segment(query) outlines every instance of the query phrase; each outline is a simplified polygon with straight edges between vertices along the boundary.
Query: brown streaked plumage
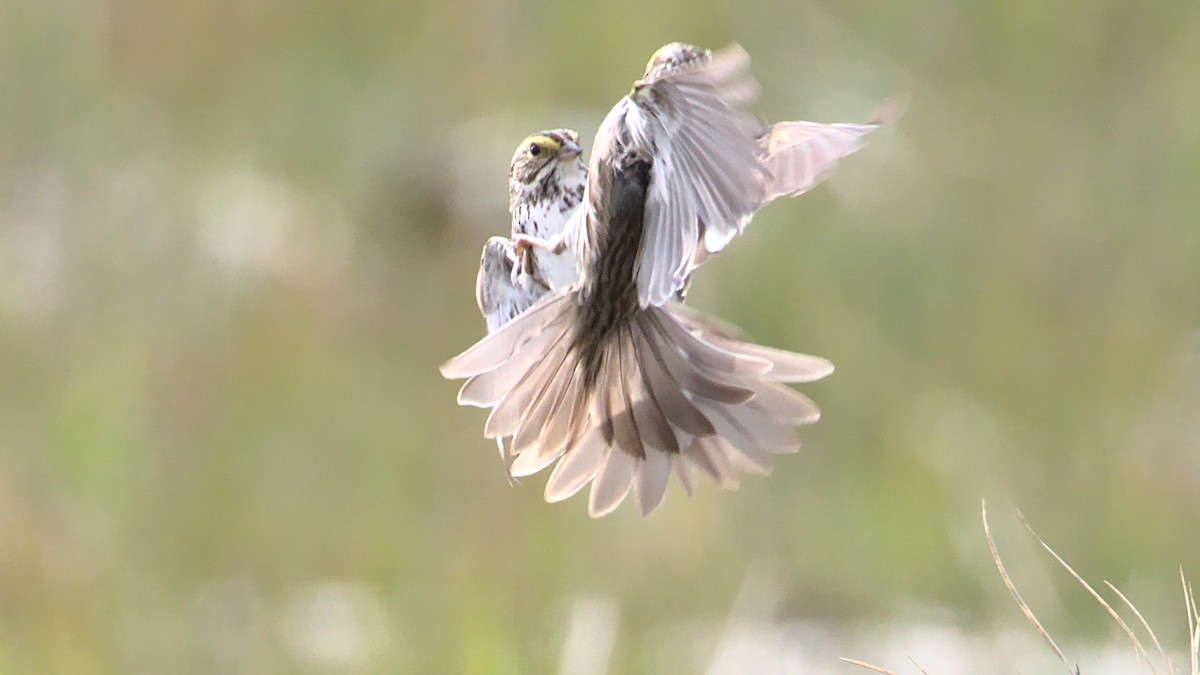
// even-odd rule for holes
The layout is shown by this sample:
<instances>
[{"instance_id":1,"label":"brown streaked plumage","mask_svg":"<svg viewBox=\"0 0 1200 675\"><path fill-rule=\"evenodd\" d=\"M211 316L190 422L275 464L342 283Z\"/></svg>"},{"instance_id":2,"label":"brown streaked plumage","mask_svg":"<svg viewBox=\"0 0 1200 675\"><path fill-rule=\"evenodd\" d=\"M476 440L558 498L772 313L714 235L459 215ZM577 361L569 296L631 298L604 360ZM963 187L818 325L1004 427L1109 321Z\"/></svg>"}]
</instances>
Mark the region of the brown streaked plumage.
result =
<instances>
[{"instance_id":1,"label":"brown streaked plumage","mask_svg":"<svg viewBox=\"0 0 1200 675\"><path fill-rule=\"evenodd\" d=\"M553 129L535 133L523 140L514 153L509 172L509 207L512 218L511 234L547 238L552 237L562 232L567 221L582 201L587 179L587 168L582 159L577 133L569 129ZM527 272L535 272L545 284L555 287L564 286L578 280L578 266L570 254L538 250L522 259Z\"/></svg>"},{"instance_id":2,"label":"brown streaked plumage","mask_svg":"<svg viewBox=\"0 0 1200 675\"><path fill-rule=\"evenodd\" d=\"M737 46L715 54L673 43L652 56L643 79L611 111L597 134L583 203L559 231L537 236L514 232L517 246L573 253L580 266L574 283L556 284L532 307L442 367L446 377L467 379L459 394L460 403L491 408L484 435L511 438L512 475L529 475L559 461L546 486L547 501L565 499L592 481L589 511L595 518L613 510L634 487L643 514L660 504L672 469L690 493L689 467L695 467L726 487L736 485L738 471L769 472L769 455L799 448L793 427L815 421L820 413L814 403L781 383L812 381L833 371L827 360L754 345L718 322L675 303L695 267L737 235L756 210L773 199L809 190L836 160L857 148L858 138L874 126L785 123L764 129L741 110L758 92L745 55ZM527 167L515 167L511 176L536 177Z\"/></svg>"}]
</instances>

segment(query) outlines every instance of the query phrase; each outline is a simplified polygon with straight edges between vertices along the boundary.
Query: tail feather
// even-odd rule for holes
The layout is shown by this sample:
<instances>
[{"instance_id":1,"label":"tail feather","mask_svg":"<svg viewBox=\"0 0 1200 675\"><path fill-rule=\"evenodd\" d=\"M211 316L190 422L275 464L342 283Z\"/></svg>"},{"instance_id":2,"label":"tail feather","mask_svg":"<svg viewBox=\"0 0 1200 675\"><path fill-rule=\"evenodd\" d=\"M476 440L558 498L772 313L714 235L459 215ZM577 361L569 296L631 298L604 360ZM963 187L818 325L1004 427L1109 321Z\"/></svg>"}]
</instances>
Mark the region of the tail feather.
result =
<instances>
[{"instance_id":1,"label":"tail feather","mask_svg":"<svg viewBox=\"0 0 1200 675\"><path fill-rule=\"evenodd\" d=\"M487 415L487 420L484 424L484 436L490 438L515 435L518 430L530 404L538 393L538 388L544 386L542 380L554 366L550 359L543 359L528 369L492 408L492 413Z\"/></svg>"},{"instance_id":2,"label":"tail feather","mask_svg":"<svg viewBox=\"0 0 1200 675\"><path fill-rule=\"evenodd\" d=\"M571 401L566 442L564 444L566 448L573 448L588 434L592 427L591 418L592 403L584 390L585 386L586 375L583 371L578 374L581 379L576 393Z\"/></svg>"},{"instance_id":3,"label":"tail feather","mask_svg":"<svg viewBox=\"0 0 1200 675\"><path fill-rule=\"evenodd\" d=\"M540 472L560 457L566 449L566 445L561 445L550 452L525 452L517 456L509 467L509 475L515 478L529 476Z\"/></svg>"},{"instance_id":4,"label":"tail feather","mask_svg":"<svg viewBox=\"0 0 1200 675\"><path fill-rule=\"evenodd\" d=\"M611 447L608 451L608 458L596 477L590 494L589 505L589 515L597 518L608 514L620 504L633 486L635 475L640 467L638 458L618 447Z\"/></svg>"},{"instance_id":5,"label":"tail feather","mask_svg":"<svg viewBox=\"0 0 1200 675\"><path fill-rule=\"evenodd\" d=\"M690 495L692 466L724 488L737 488L740 472L767 474L772 468L771 454L796 451L800 443L793 427L816 421L820 411L810 399L778 383L814 379L831 370L826 360L753 345L728 331L716 332L699 313L660 307L645 308L616 327L600 346L597 360L585 361L577 334L579 305L572 290L534 308L541 313L522 315L447 365L446 371L470 379L459 394L461 402L493 408L484 429L488 437L511 437L510 452L516 456L509 470L513 476L531 475L557 462L545 486L545 500L553 502L571 497L590 482L589 514L597 518L614 510L633 489L641 512L647 515L662 503L672 472L676 473Z\"/></svg>"},{"instance_id":6,"label":"tail feather","mask_svg":"<svg viewBox=\"0 0 1200 675\"><path fill-rule=\"evenodd\" d=\"M572 411L576 399L582 396L582 373L577 369L564 389L562 391L549 414L548 421L543 427L537 441L536 455L557 455L564 451L570 438L571 429Z\"/></svg>"},{"instance_id":7,"label":"tail feather","mask_svg":"<svg viewBox=\"0 0 1200 675\"><path fill-rule=\"evenodd\" d=\"M485 425L485 437L493 437L514 435L529 412L529 407L545 389L548 385L547 379L558 372L570 353L568 338L558 342L552 352L529 368L494 406Z\"/></svg>"},{"instance_id":8,"label":"tail feather","mask_svg":"<svg viewBox=\"0 0 1200 675\"><path fill-rule=\"evenodd\" d=\"M592 430L579 441L563 458L556 466L547 482L544 497L547 502L552 503L564 500L572 496L591 481L607 457L609 444L605 443L598 430Z\"/></svg>"},{"instance_id":9,"label":"tail feather","mask_svg":"<svg viewBox=\"0 0 1200 675\"><path fill-rule=\"evenodd\" d=\"M723 489L736 489L740 484L738 467L747 472L762 474L770 473L752 465L726 440L718 435L698 440L688 454L699 454L696 458L688 457L699 467L707 472Z\"/></svg>"},{"instance_id":10,"label":"tail feather","mask_svg":"<svg viewBox=\"0 0 1200 675\"><path fill-rule=\"evenodd\" d=\"M729 412L748 434L752 435L759 447L770 454L781 454L792 453L800 447L801 443L794 427L775 418L760 405L755 400L746 405Z\"/></svg>"},{"instance_id":11,"label":"tail feather","mask_svg":"<svg viewBox=\"0 0 1200 675\"><path fill-rule=\"evenodd\" d=\"M787 387L772 383L764 383L756 387L754 402L763 412L773 419L783 424L796 426L810 424L819 420L820 411L816 404L809 398Z\"/></svg>"},{"instance_id":12,"label":"tail feather","mask_svg":"<svg viewBox=\"0 0 1200 675\"><path fill-rule=\"evenodd\" d=\"M743 466L743 470L756 470L764 475L769 474L773 467L768 455L767 444L756 434L760 434L765 430L757 429L753 433L747 429L736 413L724 408L714 408L709 411L718 430L718 445L725 444L730 447L721 449L736 464L739 459L745 459L751 466Z\"/></svg>"},{"instance_id":13,"label":"tail feather","mask_svg":"<svg viewBox=\"0 0 1200 675\"><path fill-rule=\"evenodd\" d=\"M561 292L552 296L548 296L520 315L520 321L513 320L474 345L466 351L443 364L440 368L442 375L451 380L474 376L493 370L504 363L530 338L564 320L563 304L571 298L571 294Z\"/></svg>"},{"instance_id":14,"label":"tail feather","mask_svg":"<svg viewBox=\"0 0 1200 675\"><path fill-rule=\"evenodd\" d=\"M511 388L512 381L528 371L530 367L544 359L554 347L564 341L566 334L549 330L545 330L528 340L509 358L496 368L470 377L459 390L458 399L459 404L480 407L491 407L497 404Z\"/></svg>"},{"instance_id":15,"label":"tail feather","mask_svg":"<svg viewBox=\"0 0 1200 675\"><path fill-rule=\"evenodd\" d=\"M767 374L772 381L784 383L804 383L822 379L833 372L834 366L829 360L820 357L777 349L749 342L747 336L736 326L712 316L703 314L684 305L675 305L671 309L691 331L697 332L702 339L720 346L729 351L769 361L771 366Z\"/></svg>"},{"instance_id":16,"label":"tail feather","mask_svg":"<svg viewBox=\"0 0 1200 675\"><path fill-rule=\"evenodd\" d=\"M650 452L646 457L636 477L636 491L639 508L643 516L647 515L660 505L664 498L671 471L674 455L663 452Z\"/></svg>"},{"instance_id":17,"label":"tail feather","mask_svg":"<svg viewBox=\"0 0 1200 675\"><path fill-rule=\"evenodd\" d=\"M767 347L739 340L733 340L726 338L705 336L710 341L733 353L752 358L760 359L770 363L770 368L764 375L771 381L783 383L804 383L822 379L834 371L833 363L824 358Z\"/></svg>"},{"instance_id":18,"label":"tail feather","mask_svg":"<svg viewBox=\"0 0 1200 675\"><path fill-rule=\"evenodd\" d=\"M658 309L648 311L647 315L667 340L666 344L673 345L694 365L703 372L738 377L748 375L760 375L769 371L772 365L768 360L752 356L734 353L694 335L685 328L684 324L667 313L669 310Z\"/></svg>"},{"instance_id":19,"label":"tail feather","mask_svg":"<svg viewBox=\"0 0 1200 675\"><path fill-rule=\"evenodd\" d=\"M646 449L633 414L634 407L628 384L622 356L623 339L619 337L610 349L606 371L608 375L606 417L602 427L611 431L611 439L614 449L641 460L646 454Z\"/></svg>"},{"instance_id":20,"label":"tail feather","mask_svg":"<svg viewBox=\"0 0 1200 675\"><path fill-rule=\"evenodd\" d=\"M540 471L562 456L569 446L572 415L568 408L574 406L574 401L581 396L581 377L577 372L558 395L553 407L532 444L518 432L511 444L513 453L516 457L509 469L510 477L520 477L531 475ZM531 424L525 427L536 432L537 428Z\"/></svg>"},{"instance_id":21,"label":"tail feather","mask_svg":"<svg viewBox=\"0 0 1200 675\"><path fill-rule=\"evenodd\" d=\"M686 495L690 497L693 491L692 484L692 478L688 463L683 460L681 456L675 456L671 458L671 465L679 479L681 485L684 490ZM639 496L642 491L639 490Z\"/></svg>"},{"instance_id":22,"label":"tail feather","mask_svg":"<svg viewBox=\"0 0 1200 675\"><path fill-rule=\"evenodd\" d=\"M706 436L716 432L710 422L689 398L684 395L679 383L673 378L657 345L648 332L649 328L643 322L639 322L639 332L637 338L637 352L641 373L645 379L647 388L662 408L672 424L681 430L694 436Z\"/></svg>"},{"instance_id":23,"label":"tail feather","mask_svg":"<svg viewBox=\"0 0 1200 675\"><path fill-rule=\"evenodd\" d=\"M723 429L718 421L714 420L719 434L736 441L738 447L753 446L770 453L789 452L799 448L800 442L794 428L795 424L788 419L797 416L797 409L791 407L794 402L780 397L779 387L772 392L773 385L767 383L756 388L756 397L744 405L719 407L705 404L710 416L722 419L733 428ZM772 409L785 405L778 414ZM773 399L764 403L763 399Z\"/></svg>"},{"instance_id":24,"label":"tail feather","mask_svg":"<svg viewBox=\"0 0 1200 675\"><path fill-rule=\"evenodd\" d=\"M773 462L764 451L747 447L736 446L731 441L724 439L718 439L717 447L721 447L730 465L734 469L747 473L765 476L770 475L773 471Z\"/></svg>"},{"instance_id":25,"label":"tail feather","mask_svg":"<svg viewBox=\"0 0 1200 675\"><path fill-rule=\"evenodd\" d=\"M663 321L652 321L657 330L654 335L647 335L653 353L661 360L669 376L682 390L707 399L727 404L741 404L751 399L754 394L752 389L734 384L742 380L739 376L726 370L710 367L713 362L701 349L692 349L693 345L706 345L683 330L672 331L662 328ZM695 342L678 341L672 344L673 339L680 336L686 336ZM727 365L734 366L733 360L727 360Z\"/></svg>"},{"instance_id":26,"label":"tail feather","mask_svg":"<svg viewBox=\"0 0 1200 675\"><path fill-rule=\"evenodd\" d=\"M772 365L767 377L774 382L799 384L819 380L831 374L835 368L831 362L821 357L791 352L743 342L739 347L740 353L768 360Z\"/></svg>"},{"instance_id":27,"label":"tail feather","mask_svg":"<svg viewBox=\"0 0 1200 675\"><path fill-rule=\"evenodd\" d=\"M515 431L512 445L514 453L519 454L531 448L536 450L540 440L546 432L558 424L552 415L558 409L575 379L576 365L572 360L568 344L564 343L562 347L545 360L546 371L535 380L531 390L536 392L528 404L523 406L524 412ZM513 411L520 413L516 406L512 406Z\"/></svg>"},{"instance_id":28,"label":"tail feather","mask_svg":"<svg viewBox=\"0 0 1200 675\"><path fill-rule=\"evenodd\" d=\"M641 363L643 359L638 358L636 343L633 338L633 330L627 329L627 338L621 341L624 383L630 394L631 408L634 423L645 446L662 454L677 454L681 450L677 436L665 412L659 404Z\"/></svg>"},{"instance_id":29,"label":"tail feather","mask_svg":"<svg viewBox=\"0 0 1200 675\"><path fill-rule=\"evenodd\" d=\"M707 475L722 488L730 489L737 484L736 478L730 477L730 482L725 479L727 472L722 471L717 460L710 449L712 437L697 438L684 456L690 464L694 465L703 473Z\"/></svg>"}]
</instances>

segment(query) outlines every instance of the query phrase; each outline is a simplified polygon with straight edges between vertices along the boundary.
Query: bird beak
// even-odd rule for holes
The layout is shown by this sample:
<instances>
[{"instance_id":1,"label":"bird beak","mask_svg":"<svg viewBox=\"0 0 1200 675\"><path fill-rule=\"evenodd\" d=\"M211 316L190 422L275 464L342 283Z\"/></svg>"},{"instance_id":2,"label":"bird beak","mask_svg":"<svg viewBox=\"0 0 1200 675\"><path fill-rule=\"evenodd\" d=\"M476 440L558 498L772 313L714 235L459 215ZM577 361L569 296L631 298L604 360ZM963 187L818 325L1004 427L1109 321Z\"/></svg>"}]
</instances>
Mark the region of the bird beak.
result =
<instances>
[{"instance_id":1,"label":"bird beak","mask_svg":"<svg viewBox=\"0 0 1200 675\"><path fill-rule=\"evenodd\" d=\"M560 149L560 154L568 158L580 155L582 151L581 147L573 141L568 140L563 143Z\"/></svg>"}]
</instances>

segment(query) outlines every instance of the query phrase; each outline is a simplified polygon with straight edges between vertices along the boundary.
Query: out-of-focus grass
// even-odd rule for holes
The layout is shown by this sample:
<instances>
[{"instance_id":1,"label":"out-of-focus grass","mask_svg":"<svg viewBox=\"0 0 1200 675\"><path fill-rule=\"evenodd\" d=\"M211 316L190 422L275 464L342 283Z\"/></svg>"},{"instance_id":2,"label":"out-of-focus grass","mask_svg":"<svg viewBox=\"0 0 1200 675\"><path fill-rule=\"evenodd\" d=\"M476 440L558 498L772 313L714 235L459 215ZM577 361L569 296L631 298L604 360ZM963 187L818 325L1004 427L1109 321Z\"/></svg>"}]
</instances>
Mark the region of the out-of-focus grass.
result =
<instances>
[{"instance_id":1,"label":"out-of-focus grass","mask_svg":"<svg viewBox=\"0 0 1200 675\"><path fill-rule=\"evenodd\" d=\"M814 5L553 4L66 2L10 4L0 10L0 664L3 672L388 671L530 672L558 667L576 597L609 598L619 619L610 665L619 671L706 665L749 568L765 560L778 574L774 611L784 619L834 622L905 615L909 606L945 606L980 630L1008 619L970 517L980 495L1021 503L1065 555L1127 588L1199 559L1200 486L1196 407L1200 405L1200 123L1200 10L1188 3ZM676 490L648 521L624 510L601 522L587 521L582 503L541 504L541 477L509 489L476 411L454 407L454 384L440 381L435 366L481 334L471 290L482 239L506 228L504 174L513 145L529 130L578 125L586 138L657 46L677 38L714 46L738 40L754 55L765 116L854 121L897 90L913 93L911 111L812 195L767 209L741 241L700 275L693 299L771 344L831 357L836 376L806 389L825 410L801 454L730 495L704 485L690 501ZM1166 589L1138 593L1141 610L1162 616L1178 599Z\"/></svg>"},{"instance_id":2,"label":"out-of-focus grass","mask_svg":"<svg viewBox=\"0 0 1200 675\"><path fill-rule=\"evenodd\" d=\"M1083 672L1127 672L1131 670L1128 660L1135 661L1139 672L1200 675L1200 621L1192 585L1180 569L1185 614L1186 638L1183 649L1172 650L1178 662L1168 653L1149 622L1133 602L1111 582L1103 582L1109 591L1120 599L1122 609L1137 620L1126 620L1119 611L1050 547L1018 513L1027 531L1106 612L1123 633L1133 650L1132 659L1113 659L1110 646L1107 651L1092 647L1087 655L1088 661L1068 658L1025 600L1008 573L991 532L985 500L982 504L983 531L992 557L1004 585L1021 612L1070 675L1079 675ZM986 657L976 652L971 664L956 663L957 669L1002 666L1003 671L1014 666L1017 653L1013 653L1001 664L996 657ZM867 662L842 657L841 661L873 672L894 675L893 671ZM924 675L931 675L914 658L908 657L914 667ZM943 646L933 645L933 651L946 651ZM913 645L912 649L921 650L923 645ZM1107 659L1094 662L1098 655Z\"/></svg>"}]
</instances>

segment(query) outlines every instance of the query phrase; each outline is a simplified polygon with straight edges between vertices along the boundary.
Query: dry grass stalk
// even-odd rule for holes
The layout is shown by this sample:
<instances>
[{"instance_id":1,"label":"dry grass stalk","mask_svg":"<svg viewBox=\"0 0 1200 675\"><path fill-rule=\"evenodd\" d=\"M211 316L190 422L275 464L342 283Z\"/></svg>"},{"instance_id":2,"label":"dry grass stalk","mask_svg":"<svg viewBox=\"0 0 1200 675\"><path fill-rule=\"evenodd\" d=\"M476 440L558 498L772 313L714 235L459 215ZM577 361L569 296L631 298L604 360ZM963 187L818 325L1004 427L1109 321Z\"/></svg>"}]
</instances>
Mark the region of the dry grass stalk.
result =
<instances>
[{"instance_id":1,"label":"dry grass stalk","mask_svg":"<svg viewBox=\"0 0 1200 675\"><path fill-rule=\"evenodd\" d=\"M986 500L983 500L981 510L984 532L995 564L1003 582L1021 611L1042 637L1050 646L1071 675L1080 675L1079 666L1073 666L1024 600L1006 570L991 532L987 514ZM1027 530L1038 542L1104 608L1122 629L1133 644L1139 663L1144 662L1154 675L1158 673L1155 663L1135 632L1112 606L1038 535L1018 511L1022 523ZM1189 675L1200 675L1200 613L1193 588L1180 568L1188 625L1190 668ZM1134 615L1153 643L1156 653L1168 675L1178 675L1173 664L1147 620L1132 602L1112 583L1104 581L1105 585L1114 592ZM853 659L843 658L844 662L879 673L894 675L891 671ZM930 675L914 661L914 665L925 675Z\"/></svg>"},{"instance_id":2,"label":"dry grass stalk","mask_svg":"<svg viewBox=\"0 0 1200 675\"><path fill-rule=\"evenodd\" d=\"M1005 568L1000 556L994 539L991 535L986 506L986 499L982 503L982 516L984 532L995 564L1006 587L1025 616L1058 656L1071 675L1079 675L1079 671L1077 666L1073 668L1065 655L1042 625L1020 594Z\"/></svg>"}]
</instances>

